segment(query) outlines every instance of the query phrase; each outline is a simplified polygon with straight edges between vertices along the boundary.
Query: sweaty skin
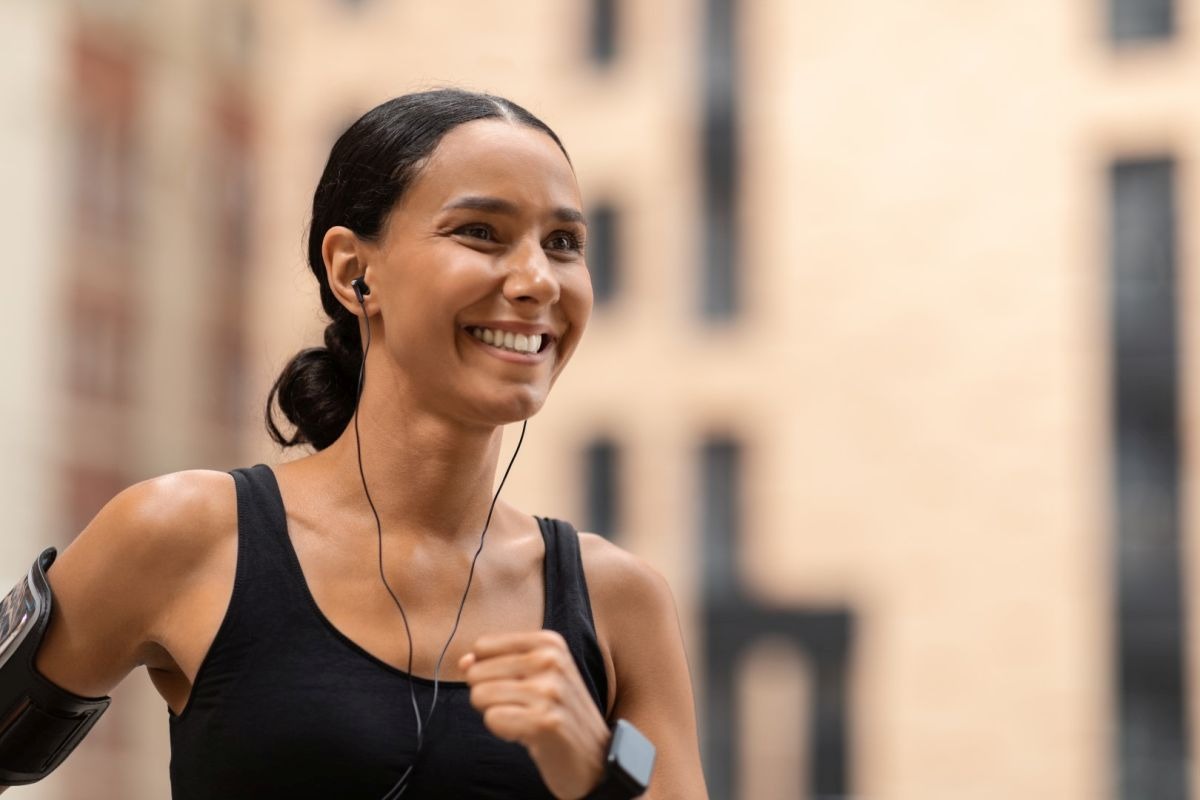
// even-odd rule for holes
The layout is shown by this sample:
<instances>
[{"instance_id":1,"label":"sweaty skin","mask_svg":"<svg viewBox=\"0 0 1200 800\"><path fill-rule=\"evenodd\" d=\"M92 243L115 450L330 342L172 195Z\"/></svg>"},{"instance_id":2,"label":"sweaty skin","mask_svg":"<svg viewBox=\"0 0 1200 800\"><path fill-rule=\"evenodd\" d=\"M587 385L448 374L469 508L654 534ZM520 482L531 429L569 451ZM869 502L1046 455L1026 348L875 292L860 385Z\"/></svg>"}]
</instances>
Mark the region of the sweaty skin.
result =
<instances>
[{"instance_id":1,"label":"sweaty skin","mask_svg":"<svg viewBox=\"0 0 1200 800\"><path fill-rule=\"evenodd\" d=\"M577 181L563 153L546 134L502 119L462 124L444 137L373 242L337 226L325 234L323 252L331 289L373 336L359 416L364 471L380 516L388 580L400 596L411 624L414 674L429 677L452 624L491 497L503 425L535 415L579 341L593 302L582 245L586 233ZM48 573L58 602L37 666L50 679L82 695L106 694L132 670L144 665L170 709L180 712L229 603L237 554L237 521L232 477L222 472L188 471L136 484L108 503ZM491 524L461 623L438 677L470 682L472 701L493 734L525 745L551 791L559 798L581 798L599 780L609 736L606 720L593 705L560 637L539 629L542 616L542 543L534 518L500 500ZM704 799L691 685L672 594L664 579L644 562L594 534L581 534L582 557L609 684L608 719L627 718L657 746L658 756L648 799ZM326 449L275 468L290 533L312 596L332 624L373 656L404 670L409 656L400 616L377 575L375 519L365 501L356 460L353 425ZM537 355L512 354L478 340L469 329L483 327L542 334L548 342ZM371 288L362 312L349 282L362 275Z\"/></svg>"}]
</instances>

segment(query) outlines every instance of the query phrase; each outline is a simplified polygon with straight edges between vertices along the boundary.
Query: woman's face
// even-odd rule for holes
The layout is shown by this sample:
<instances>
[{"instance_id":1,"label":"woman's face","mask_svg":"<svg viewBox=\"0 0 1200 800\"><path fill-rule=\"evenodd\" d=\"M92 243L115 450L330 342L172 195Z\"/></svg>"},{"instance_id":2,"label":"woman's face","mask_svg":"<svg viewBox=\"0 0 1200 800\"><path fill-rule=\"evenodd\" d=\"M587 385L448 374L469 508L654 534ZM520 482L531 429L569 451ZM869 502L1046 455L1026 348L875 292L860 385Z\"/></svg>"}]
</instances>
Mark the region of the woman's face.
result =
<instances>
[{"instance_id":1,"label":"woman's face","mask_svg":"<svg viewBox=\"0 0 1200 800\"><path fill-rule=\"evenodd\" d=\"M585 225L577 180L564 154L549 136L533 128L490 118L463 124L446 134L391 215L369 260L366 278L376 302L389 358L396 364L393 388L428 409L472 423L501 424L527 418L542 406L550 388L577 345L592 309L592 291L584 256Z\"/></svg>"}]
</instances>

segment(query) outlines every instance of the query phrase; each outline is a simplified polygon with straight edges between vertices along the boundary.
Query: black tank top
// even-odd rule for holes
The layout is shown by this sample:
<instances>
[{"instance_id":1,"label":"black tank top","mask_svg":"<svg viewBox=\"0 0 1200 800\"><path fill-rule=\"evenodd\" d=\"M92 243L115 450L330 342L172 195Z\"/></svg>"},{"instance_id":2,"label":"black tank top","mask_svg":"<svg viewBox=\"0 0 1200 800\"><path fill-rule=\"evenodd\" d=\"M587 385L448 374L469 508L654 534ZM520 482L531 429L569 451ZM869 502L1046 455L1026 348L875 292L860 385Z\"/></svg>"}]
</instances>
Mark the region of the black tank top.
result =
<instances>
[{"instance_id":1,"label":"black tank top","mask_svg":"<svg viewBox=\"0 0 1200 800\"><path fill-rule=\"evenodd\" d=\"M238 519L238 557L230 607L198 672L186 709L170 718L172 799L177 800L273 800L380 800L414 758L416 735L409 689L412 680L420 707L427 713L433 695L433 681L403 672L373 657L335 629L319 610L308 589L289 537L281 495L271 468L263 465L234 471ZM551 798L524 746L496 738L484 726L480 713L469 704L469 688L463 682L439 681L437 709L425 732L426 739L404 798ZM563 635L597 707L604 714L607 684L582 568L577 533L566 522L537 518L544 543L545 614L542 627Z\"/></svg>"}]
</instances>

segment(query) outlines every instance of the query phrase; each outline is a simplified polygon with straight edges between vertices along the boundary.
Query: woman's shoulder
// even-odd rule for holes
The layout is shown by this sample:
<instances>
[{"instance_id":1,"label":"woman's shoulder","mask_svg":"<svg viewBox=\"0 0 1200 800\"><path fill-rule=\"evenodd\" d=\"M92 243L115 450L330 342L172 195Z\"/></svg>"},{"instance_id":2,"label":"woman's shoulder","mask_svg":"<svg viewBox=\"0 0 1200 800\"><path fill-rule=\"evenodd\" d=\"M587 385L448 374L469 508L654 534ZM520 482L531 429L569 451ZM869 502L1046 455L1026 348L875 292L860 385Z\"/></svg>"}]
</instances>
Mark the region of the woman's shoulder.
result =
<instances>
[{"instance_id":1,"label":"woman's shoulder","mask_svg":"<svg viewBox=\"0 0 1200 800\"><path fill-rule=\"evenodd\" d=\"M106 504L77 539L77 544L84 545L92 538L104 538L108 546L103 549L131 558L148 557L162 566L160 558L176 554L193 556L226 538L236 523L236 496L232 477L229 473L198 469L170 473L136 483L122 491Z\"/></svg>"},{"instance_id":2,"label":"woman's shoulder","mask_svg":"<svg viewBox=\"0 0 1200 800\"><path fill-rule=\"evenodd\" d=\"M661 573L643 559L600 535L588 532L579 532L579 538L581 555L593 605L598 600L605 606L613 605L619 609L630 608L645 608L648 603L653 606L672 605L671 592L669 585Z\"/></svg>"},{"instance_id":3,"label":"woman's shoulder","mask_svg":"<svg viewBox=\"0 0 1200 800\"><path fill-rule=\"evenodd\" d=\"M236 497L231 475L196 469L164 475L134 484L111 499L57 559L47 574L55 597L54 616L37 664L50 679L81 694L104 694L138 663L154 663L156 634L179 598L196 585L225 570L223 564L236 557Z\"/></svg>"},{"instance_id":4,"label":"woman's shoulder","mask_svg":"<svg viewBox=\"0 0 1200 800\"><path fill-rule=\"evenodd\" d=\"M679 662L679 620L672 592L666 579L647 561L597 534L581 532L579 536L581 554L596 628L609 677L609 695L607 707L611 713L622 710L643 687L646 677L654 674L655 659L665 658L671 663Z\"/></svg>"},{"instance_id":5,"label":"woman's shoulder","mask_svg":"<svg viewBox=\"0 0 1200 800\"><path fill-rule=\"evenodd\" d=\"M678 622L676 606L671 588L662 574L645 560L600 535L581 531L579 535L581 555L597 632L611 658L619 677L623 651L636 647L649 630L677 630Z\"/></svg>"}]
</instances>

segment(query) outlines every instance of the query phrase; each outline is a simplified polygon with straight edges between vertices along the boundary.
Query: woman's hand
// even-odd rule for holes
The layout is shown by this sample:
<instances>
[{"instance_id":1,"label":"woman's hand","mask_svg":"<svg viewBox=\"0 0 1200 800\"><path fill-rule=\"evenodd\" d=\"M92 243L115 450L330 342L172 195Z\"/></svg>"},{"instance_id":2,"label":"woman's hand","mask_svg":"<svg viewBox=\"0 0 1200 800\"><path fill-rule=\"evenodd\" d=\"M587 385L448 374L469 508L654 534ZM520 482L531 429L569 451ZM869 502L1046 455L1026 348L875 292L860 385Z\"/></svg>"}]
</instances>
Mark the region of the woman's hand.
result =
<instances>
[{"instance_id":1,"label":"woman's hand","mask_svg":"<svg viewBox=\"0 0 1200 800\"><path fill-rule=\"evenodd\" d=\"M481 712L487 729L500 738L521 743L527 748L547 787L559 800L575 800L586 795L600 781L610 736L608 726L584 684L563 637L554 631L542 631L482 636L475 642L473 650L458 661L471 688L471 704Z\"/></svg>"}]
</instances>

